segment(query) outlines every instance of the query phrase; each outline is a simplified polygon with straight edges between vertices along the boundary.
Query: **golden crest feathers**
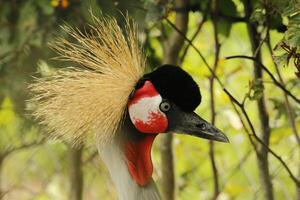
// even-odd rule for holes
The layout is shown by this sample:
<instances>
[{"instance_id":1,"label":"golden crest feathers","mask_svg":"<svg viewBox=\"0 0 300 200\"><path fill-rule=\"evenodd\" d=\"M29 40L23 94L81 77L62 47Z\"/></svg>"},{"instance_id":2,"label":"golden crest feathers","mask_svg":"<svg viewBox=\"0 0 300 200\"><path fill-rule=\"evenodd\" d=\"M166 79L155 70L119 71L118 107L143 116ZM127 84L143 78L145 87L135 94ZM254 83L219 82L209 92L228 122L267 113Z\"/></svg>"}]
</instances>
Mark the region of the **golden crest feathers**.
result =
<instances>
[{"instance_id":1,"label":"golden crest feathers","mask_svg":"<svg viewBox=\"0 0 300 200\"><path fill-rule=\"evenodd\" d=\"M62 28L77 42L73 43L63 38L60 38L50 46L59 53L59 59L62 60L72 61L84 67L82 68L67 68L59 71L53 76L36 79L34 83L30 84L29 88L33 96L31 100L36 106L33 115L39 120L41 124L46 126L49 132L68 140L76 144L83 141L87 136L87 134L94 133L99 142L109 142L114 136L123 119L127 106L129 96L138 80L143 76L145 67L145 60L143 56L137 40L137 26L125 16L126 26L124 33L114 18L109 18L103 17L99 18L92 16L95 24L89 26L90 30L89 33L85 32L66 26Z\"/></svg>"}]
</instances>

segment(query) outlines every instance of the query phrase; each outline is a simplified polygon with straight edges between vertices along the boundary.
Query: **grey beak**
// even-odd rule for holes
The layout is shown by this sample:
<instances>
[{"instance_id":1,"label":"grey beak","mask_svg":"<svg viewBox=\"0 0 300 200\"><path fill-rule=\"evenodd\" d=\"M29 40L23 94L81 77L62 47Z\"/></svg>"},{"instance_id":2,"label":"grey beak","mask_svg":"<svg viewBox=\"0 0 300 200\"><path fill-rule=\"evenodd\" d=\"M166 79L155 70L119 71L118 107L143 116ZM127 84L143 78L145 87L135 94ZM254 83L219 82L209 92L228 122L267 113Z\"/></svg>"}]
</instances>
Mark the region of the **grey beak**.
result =
<instances>
[{"instance_id":1,"label":"grey beak","mask_svg":"<svg viewBox=\"0 0 300 200\"><path fill-rule=\"evenodd\" d=\"M223 142L227 143L230 141L229 140L226 135L214 126L197 115L197 114L193 112L185 113L187 112L182 112L180 117L179 120L179 124L178 122L175 128L174 126L174 131L179 133L186 134L194 136L211 140Z\"/></svg>"}]
</instances>

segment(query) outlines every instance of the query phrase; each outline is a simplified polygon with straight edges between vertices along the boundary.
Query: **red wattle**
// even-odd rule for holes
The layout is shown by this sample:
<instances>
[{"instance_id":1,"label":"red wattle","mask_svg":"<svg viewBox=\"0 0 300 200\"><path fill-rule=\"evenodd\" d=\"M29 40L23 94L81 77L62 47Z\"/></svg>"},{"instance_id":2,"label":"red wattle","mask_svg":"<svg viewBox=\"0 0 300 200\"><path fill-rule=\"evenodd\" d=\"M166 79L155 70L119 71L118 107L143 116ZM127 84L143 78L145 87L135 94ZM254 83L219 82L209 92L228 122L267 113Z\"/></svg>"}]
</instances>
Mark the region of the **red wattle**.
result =
<instances>
[{"instance_id":1,"label":"red wattle","mask_svg":"<svg viewBox=\"0 0 300 200\"><path fill-rule=\"evenodd\" d=\"M152 175L153 169L153 167L151 157L151 148L154 140L156 136L156 134L151 134L153 135L147 135L143 138L137 141L132 141L128 142L125 146L125 154L127 161L127 166L130 173L132 177L139 185L144 186L150 181Z\"/></svg>"}]
</instances>

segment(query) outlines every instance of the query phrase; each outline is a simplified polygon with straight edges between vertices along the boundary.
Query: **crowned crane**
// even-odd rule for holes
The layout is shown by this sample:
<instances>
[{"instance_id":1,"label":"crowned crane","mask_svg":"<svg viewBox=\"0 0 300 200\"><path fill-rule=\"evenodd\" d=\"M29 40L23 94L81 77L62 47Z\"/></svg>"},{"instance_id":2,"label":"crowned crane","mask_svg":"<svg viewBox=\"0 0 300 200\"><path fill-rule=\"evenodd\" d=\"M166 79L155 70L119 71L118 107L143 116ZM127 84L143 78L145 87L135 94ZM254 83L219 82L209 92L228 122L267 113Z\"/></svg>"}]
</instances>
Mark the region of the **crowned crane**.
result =
<instances>
[{"instance_id":1,"label":"crowned crane","mask_svg":"<svg viewBox=\"0 0 300 200\"><path fill-rule=\"evenodd\" d=\"M218 129L193 112L200 103L201 97L199 88L190 75L179 67L170 65L164 65L153 71L145 74L145 60L137 40L137 29L136 24L126 17L126 24L124 32L119 26L114 18L93 17L95 25L90 26L90 31L81 32L68 26L62 28L77 42L73 43L60 37L52 46L60 55L60 59L75 62L81 66L59 70L54 76L38 78L29 87L33 95L31 101L35 103L36 107L33 114L49 132L76 143L93 141L96 145L99 153L107 167L118 192L119 200L152 200L161 199L152 177L153 167L151 157L151 148L155 137L159 134L169 134L178 133L191 135L202 138L224 142L228 142L227 137Z\"/></svg>"}]
</instances>

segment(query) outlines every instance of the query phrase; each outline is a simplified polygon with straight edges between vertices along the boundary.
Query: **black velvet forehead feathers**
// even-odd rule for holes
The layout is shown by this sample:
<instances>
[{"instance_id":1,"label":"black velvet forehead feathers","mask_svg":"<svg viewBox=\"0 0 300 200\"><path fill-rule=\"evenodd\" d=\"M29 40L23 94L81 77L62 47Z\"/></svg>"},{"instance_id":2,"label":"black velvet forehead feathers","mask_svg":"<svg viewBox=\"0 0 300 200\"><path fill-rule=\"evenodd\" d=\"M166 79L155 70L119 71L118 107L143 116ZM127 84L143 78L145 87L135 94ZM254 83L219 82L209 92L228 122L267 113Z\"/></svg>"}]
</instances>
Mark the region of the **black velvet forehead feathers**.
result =
<instances>
[{"instance_id":1,"label":"black velvet forehead feathers","mask_svg":"<svg viewBox=\"0 0 300 200\"><path fill-rule=\"evenodd\" d=\"M201 96L199 88L195 81L194 81L190 75L179 67L171 65L163 65L154 71L150 73L144 75L143 80L150 80L153 84L162 97L169 100L174 103L180 108L184 111L189 112L193 111L201 102Z\"/></svg>"}]
</instances>

